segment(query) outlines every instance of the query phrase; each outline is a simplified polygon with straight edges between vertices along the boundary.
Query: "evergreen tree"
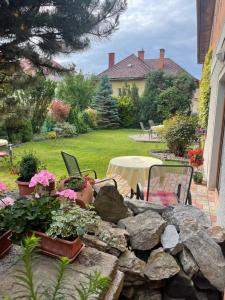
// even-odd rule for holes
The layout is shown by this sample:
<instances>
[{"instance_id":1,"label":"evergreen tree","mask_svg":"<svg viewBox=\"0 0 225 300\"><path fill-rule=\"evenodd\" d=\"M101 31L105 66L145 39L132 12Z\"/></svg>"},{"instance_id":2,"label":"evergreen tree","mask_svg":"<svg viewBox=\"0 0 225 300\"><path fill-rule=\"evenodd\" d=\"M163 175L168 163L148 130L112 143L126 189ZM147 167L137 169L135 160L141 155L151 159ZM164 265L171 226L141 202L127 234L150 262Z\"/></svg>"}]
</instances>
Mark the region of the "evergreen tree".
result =
<instances>
[{"instance_id":1,"label":"evergreen tree","mask_svg":"<svg viewBox=\"0 0 225 300\"><path fill-rule=\"evenodd\" d=\"M119 118L117 104L115 100L113 100L112 95L112 87L108 77L104 75L100 80L98 89L96 95L93 100L93 107L97 110L98 116L98 126L101 128L115 128L119 127Z\"/></svg>"}]
</instances>

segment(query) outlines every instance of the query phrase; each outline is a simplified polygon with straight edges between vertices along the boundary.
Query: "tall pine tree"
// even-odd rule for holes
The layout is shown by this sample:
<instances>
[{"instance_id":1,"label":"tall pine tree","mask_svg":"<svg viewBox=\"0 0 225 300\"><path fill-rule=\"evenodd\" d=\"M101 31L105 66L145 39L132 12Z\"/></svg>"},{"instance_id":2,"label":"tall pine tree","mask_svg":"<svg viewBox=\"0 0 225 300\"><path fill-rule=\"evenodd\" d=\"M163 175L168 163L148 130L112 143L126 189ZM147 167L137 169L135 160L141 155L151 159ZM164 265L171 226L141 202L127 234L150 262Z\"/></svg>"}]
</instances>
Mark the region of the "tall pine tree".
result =
<instances>
[{"instance_id":1,"label":"tall pine tree","mask_svg":"<svg viewBox=\"0 0 225 300\"><path fill-rule=\"evenodd\" d=\"M119 118L117 104L115 100L113 100L112 95L112 87L108 77L107 76L103 76L100 80L98 89L96 95L93 100L93 107L97 110L98 116L98 126L101 128L115 128L119 127Z\"/></svg>"}]
</instances>

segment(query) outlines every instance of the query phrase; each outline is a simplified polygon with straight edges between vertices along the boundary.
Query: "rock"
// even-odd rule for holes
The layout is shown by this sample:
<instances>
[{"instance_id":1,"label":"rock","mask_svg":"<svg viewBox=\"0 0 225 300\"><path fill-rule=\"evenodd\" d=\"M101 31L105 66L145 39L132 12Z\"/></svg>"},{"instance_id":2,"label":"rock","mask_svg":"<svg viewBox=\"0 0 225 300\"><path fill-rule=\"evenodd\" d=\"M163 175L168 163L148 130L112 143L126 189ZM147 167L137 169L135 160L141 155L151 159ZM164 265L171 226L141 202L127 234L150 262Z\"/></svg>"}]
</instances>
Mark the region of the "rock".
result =
<instances>
[{"instance_id":1,"label":"rock","mask_svg":"<svg viewBox=\"0 0 225 300\"><path fill-rule=\"evenodd\" d=\"M109 289L104 298L104 300L118 300L119 297L121 293L123 287L124 275L122 272L118 271L117 271L115 276L113 280Z\"/></svg>"},{"instance_id":2,"label":"rock","mask_svg":"<svg viewBox=\"0 0 225 300\"><path fill-rule=\"evenodd\" d=\"M154 250L152 251L147 263L145 270L145 275L151 280L160 280L169 278L177 274L180 270L180 268L173 256L163 251L163 248L158 248L160 249Z\"/></svg>"},{"instance_id":3,"label":"rock","mask_svg":"<svg viewBox=\"0 0 225 300\"><path fill-rule=\"evenodd\" d=\"M194 279L194 283L197 288L201 290L208 290L206 291L212 290L216 290L216 289L203 275L200 271L195 275Z\"/></svg>"},{"instance_id":4,"label":"rock","mask_svg":"<svg viewBox=\"0 0 225 300\"><path fill-rule=\"evenodd\" d=\"M168 283L165 290L167 295L170 297L175 298L189 298L198 300L196 296L196 290L194 286L193 281L181 270L177 275L172 278L171 279Z\"/></svg>"},{"instance_id":5,"label":"rock","mask_svg":"<svg viewBox=\"0 0 225 300\"><path fill-rule=\"evenodd\" d=\"M137 300L161 300L162 298L162 296L160 290L152 290L145 288L139 288L136 293L135 297L132 299Z\"/></svg>"},{"instance_id":6,"label":"rock","mask_svg":"<svg viewBox=\"0 0 225 300\"><path fill-rule=\"evenodd\" d=\"M203 275L212 285L216 287L219 291L223 291L225 286L225 258L224 258L220 247L195 220L191 224L189 219L180 227L180 236L183 243L189 250L193 256Z\"/></svg>"},{"instance_id":7,"label":"rock","mask_svg":"<svg viewBox=\"0 0 225 300\"><path fill-rule=\"evenodd\" d=\"M201 226L205 228L209 228L211 225L211 223L209 219L205 213L201 210L196 207L188 205L179 205L172 209L168 209L164 212L162 216L167 222L169 224L175 225L178 230L179 230L179 226L183 224L186 220L192 221L193 219L198 222Z\"/></svg>"},{"instance_id":8,"label":"rock","mask_svg":"<svg viewBox=\"0 0 225 300\"><path fill-rule=\"evenodd\" d=\"M165 226L165 222L159 214L150 210L142 214L139 214L133 217L129 217L121 220L118 222L118 226L127 230L130 236L130 241L132 249L143 250L149 250L156 246L160 241L160 237L163 231Z\"/></svg>"},{"instance_id":9,"label":"rock","mask_svg":"<svg viewBox=\"0 0 225 300\"><path fill-rule=\"evenodd\" d=\"M223 228L219 226L216 226L209 228L207 231L208 234L215 242L220 244L221 243L225 242L225 228Z\"/></svg>"},{"instance_id":10,"label":"rock","mask_svg":"<svg viewBox=\"0 0 225 300\"><path fill-rule=\"evenodd\" d=\"M173 225L167 225L161 237L161 243L163 247L163 248L167 253L167 251L174 255L175 255L181 251L182 251L183 246L182 245L180 242L179 238L179 234L178 234L175 226Z\"/></svg>"},{"instance_id":11,"label":"rock","mask_svg":"<svg viewBox=\"0 0 225 300\"><path fill-rule=\"evenodd\" d=\"M191 277L198 272L199 268L194 259L192 255L189 250L184 247L183 251L179 254L179 260L181 264L183 269L188 276Z\"/></svg>"},{"instance_id":12,"label":"rock","mask_svg":"<svg viewBox=\"0 0 225 300\"><path fill-rule=\"evenodd\" d=\"M146 201L136 199L136 197L131 198L133 199L127 198L125 198L124 201L125 203L129 208L135 215L138 214L143 213L148 210L151 210L157 212L161 214L165 211L165 206L160 205L155 203L151 203Z\"/></svg>"},{"instance_id":13,"label":"rock","mask_svg":"<svg viewBox=\"0 0 225 300\"><path fill-rule=\"evenodd\" d=\"M134 299L135 288L131 286L124 286L121 294L127 299Z\"/></svg>"},{"instance_id":14,"label":"rock","mask_svg":"<svg viewBox=\"0 0 225 300\"><path fill-rule=\"evenodd\" d=\"M119 259L119 270L123 272L125 275L125 285L140 285L144 283L145 283L144 272L146 264L145 262L136 257L134 253L128 250L122 254Z\"/></svg>"},{"instance_id":15,"label":"rock","mask_svg":"<svg viewBox=\"0 0 225 300\"><path fill-rule=\"evenodd\" d=\"M101 218L105 221L116 223L121 219L128 217L130 214L128 208L124 203L123 197L114 186L110 185L106 185L106 186L101 187L99 192L97 195L93 205L94 205L95 209Z\"/></svg>"}]
</instances>

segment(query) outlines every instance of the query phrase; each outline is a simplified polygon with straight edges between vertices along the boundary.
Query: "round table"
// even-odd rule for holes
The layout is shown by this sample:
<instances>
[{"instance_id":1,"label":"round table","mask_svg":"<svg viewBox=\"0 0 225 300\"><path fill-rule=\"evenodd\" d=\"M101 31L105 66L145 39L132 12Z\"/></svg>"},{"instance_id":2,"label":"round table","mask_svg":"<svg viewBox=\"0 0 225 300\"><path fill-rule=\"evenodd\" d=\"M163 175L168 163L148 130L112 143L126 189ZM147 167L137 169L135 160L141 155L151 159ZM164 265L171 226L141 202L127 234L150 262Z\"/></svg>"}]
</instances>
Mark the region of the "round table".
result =
<instances>
[{"instance_id":1,"label":"round table","mask_svg":"<svg viewBox=\"0 0 225 300\"><path fill-rule=\"evenodd\" d=\"M0 139L0 147L7 146L8 145L8 141L4 139Z\"/></svg>"},{"instance_id":2,"label":"round table","mask_svg":"<svg viewBox=\"0 0 225 300\"><path fill-rule=\"evenodd\" d=\"M127 181L132 190L136 190L137 183L141 183L143 187L144 186L145 186L147 182L149 173L149 168L153 165L161 165L163 162L160 160L152 157L138 156L119 156L121 157L116 157L110 160L107 172L107 176L110 177L114 175L120 175L123 179Z\"/></svg>"}]
</instances>

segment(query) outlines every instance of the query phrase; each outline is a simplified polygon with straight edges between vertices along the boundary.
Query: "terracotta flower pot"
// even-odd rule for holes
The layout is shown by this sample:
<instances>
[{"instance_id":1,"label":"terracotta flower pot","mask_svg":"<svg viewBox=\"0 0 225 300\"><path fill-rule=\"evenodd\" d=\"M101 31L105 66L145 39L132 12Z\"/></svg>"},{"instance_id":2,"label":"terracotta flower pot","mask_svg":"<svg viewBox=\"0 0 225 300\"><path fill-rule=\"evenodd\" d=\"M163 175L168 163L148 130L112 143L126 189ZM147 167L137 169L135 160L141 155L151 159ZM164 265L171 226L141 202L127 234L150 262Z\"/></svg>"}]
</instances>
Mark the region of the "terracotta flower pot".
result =
<instances>
[{"instance_id":1,"label":"terracotta flower pot","mask_svg":"<svg viewBox=\"0 0 225 300\"><path fill-rule=\"evenodd\" d=\"M11 235L12 237L12 233L10 230L6 232L1 236L0 237L0 257L1 257L7 253L10 249L12 246Z\"/></svg>"},{"instance_id":2,"label":"terracotta flower pot","mask_svg":"<svg viewBox=\"0 0 225 300\"><path fill-rule=\"evenodd\" d=\"M75 241L70 241L62 239L56 238L57 239L52 238L44 233L37 231L30 230L28 234L29 236L33 234L37 237L40 238L40 243L38 249L39 247L40 252L49 256L56 257L60 257L64 256L68 257L71 262L74 261L81 251L83 249L84 245L80 239L79 238L79 237L74 240Z\"/></svg>"},{"instance_id":3,"label":"terracotta flower pot","mask_svg":"<svg viewBox=\"0 0 225 300\"><path fill-rule=\"evenodd\" d=\"M18 180L16 180L17 186L18 184L19 194L21 196L27 196L33 193L35 189L34 187L29 187L29 183L31 182L25 182Z\"/></svg>"}]
</instances>

